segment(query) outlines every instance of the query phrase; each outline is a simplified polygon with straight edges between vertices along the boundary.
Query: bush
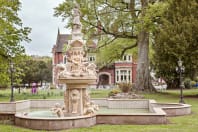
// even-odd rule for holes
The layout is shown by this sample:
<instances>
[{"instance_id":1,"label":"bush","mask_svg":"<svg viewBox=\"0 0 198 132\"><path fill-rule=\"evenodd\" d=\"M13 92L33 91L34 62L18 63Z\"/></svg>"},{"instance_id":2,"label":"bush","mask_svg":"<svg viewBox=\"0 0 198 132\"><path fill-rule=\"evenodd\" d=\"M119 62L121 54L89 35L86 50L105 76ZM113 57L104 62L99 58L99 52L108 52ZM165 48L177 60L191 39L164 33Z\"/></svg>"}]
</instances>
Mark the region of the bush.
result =
<instances>
[{"instance_id":1,"label":"bush","mask_svg":"<svg viewBox=\"0 0 198 132\"><path fill-rule=\"evenodd\" d=\"M198 82L198 75L195 79L196 82Z\"/></svg>"},{"instance_id":2,"label":"bush","mask_svg":"<svg viewBox=\"0 0 198 132\"><path fill-rule=\"evenodd\" d=\"M109 98L110 96L114 96L119 93L120 93L120 91L116 89L111 90L108 94Z\"/></svg>"},{"instance_id":3,"label":"bush","mask_svg":"<svg viewBox=\"0 0 198 132\"><path fill-rule=\"evenodd\" d=\"M190 81L191 87L196 87L196 82L195 81L191 81L191 83Z\"/></svg>"},{"instance_id":4,"label":"bush","mask_svg":"<svg viewBox=\"0 0 198 132\"><path fill-rule=\"evenodd\" d=\"M118 86L119 84L119 88L123 93L127 93L132 90L132 84L130 83L119 83Z\"/></svg>"},{"instance_id":5,"label":"bush","mask_svg":"<svg viewBox=\"0 0 198 132\"><path fill-rule=\"evenodd\" d=\"M190 89L191 87L191 79L190 78L186 78L184 81L184 84L185 88Z\"/></svg>"}]
</instances>

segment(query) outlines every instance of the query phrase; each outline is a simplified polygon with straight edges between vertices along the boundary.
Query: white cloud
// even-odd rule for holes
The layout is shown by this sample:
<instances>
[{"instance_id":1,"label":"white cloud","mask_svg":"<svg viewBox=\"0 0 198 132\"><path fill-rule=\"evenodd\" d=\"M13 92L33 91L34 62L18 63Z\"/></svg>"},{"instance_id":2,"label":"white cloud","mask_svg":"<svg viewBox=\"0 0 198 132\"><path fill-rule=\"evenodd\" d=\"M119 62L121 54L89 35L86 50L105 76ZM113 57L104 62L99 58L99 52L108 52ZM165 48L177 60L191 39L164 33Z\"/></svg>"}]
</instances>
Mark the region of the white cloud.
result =
<instances>
[{"instance_id":1,"label":"white cloud","mask_svg":"<svg viewBox=\"0 0 198 132\"><path fill-rule=\"evenodd\" d=\"M62 34L63 33L69 33L71 32L63 27L66 25L66 22L62 22L61 18L57 18L53 16L54 12L54 8L58 6L58 4L62 3L64 0L20 0L22 4L22 8L19 14L20 18L22 19L24 27L25 26L27 26L32 28L32 33L31 31L30 38L33 40L29 43L23 42L24 47L25 45L26 52L27 54L32 55L42 55L40 56L46 55L51 56L51 50L56 41L58 26Z\"/></svg>"}]
</instances>

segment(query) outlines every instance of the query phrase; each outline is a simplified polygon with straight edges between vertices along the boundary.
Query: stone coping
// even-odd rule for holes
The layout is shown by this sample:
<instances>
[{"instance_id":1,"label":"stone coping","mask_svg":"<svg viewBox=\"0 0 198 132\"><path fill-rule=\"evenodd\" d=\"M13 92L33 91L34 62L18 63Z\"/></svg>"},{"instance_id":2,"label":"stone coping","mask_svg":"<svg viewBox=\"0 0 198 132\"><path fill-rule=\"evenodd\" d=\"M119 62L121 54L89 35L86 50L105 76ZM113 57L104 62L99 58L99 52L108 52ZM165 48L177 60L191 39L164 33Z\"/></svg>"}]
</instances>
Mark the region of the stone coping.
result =
<instances>
[{"instance_id":1,"label":"stone coping","mask_svg":"<svg viewBox=\"0 0 198 132\"><path fill-rule=\"evenodd\" d=\"M25 116L21 114L23 113L19 113L15 114L15 117L26 119L41 120L71 120L84 119L92 117L93 117L97 116L95 114L91 115L78 116L72 117L61 117L53 118L49 118L41 117L43 118L39 117L35 117Z\"/></svg>"},{"instance_id":2,"label":"stone coping","mask_svg":"<svg viewBox=\"0 0 198 132\"><path fill-rule=\"evenodd\" d=\"M177 108L180 109L188 107L190 107L192 106L188 104L184 104L178 103L180 104L176 103L153 103L151 104L156 104L158 108L159 107L165 109L173 109ZM156 106L155 105L155 107L156 107Z\"/></svg>"},{"instance_id":3,"label":"stone coping","mask_svg":"<svg viewBox=\"0 0 198 132\"><path fill-rule=\"evenodd\" d=\"M150 101L150 99L116 99L108 98L104 98L104 99L112 101L132 101L130 100L137 101ZM94 98L94 100L95 100L95 99Z\"/></svg>"},{"instance_id":4,"label":"stone coping","mask_svg":"<svg viewBox=\"0 0 198 132\"><path fill-rule=\"evenodd\" d=\"M109 103L108 101L114 101L112 102L119 101L117 102L122 101L148 101L148 106L149 110L153 113L133 113L135 114L127 113L121 113L124 115L154 115L158 114L160 115L164 115L166 114L166 110L186 109L190 109L191 105L187 104L171 103L158 103L154 100L150 99L116 99L102 98L98 98L94 99L94 97L92 100L97 102L98 101L102 101L98 103L108 107ZM34 106L32 107L32 102L37 103L37 101L42 101L46 102L48 101L52 103L58 101L64 102L63 101L62 99L30 99L28 100L22 100L14 102L0 102L0 115L1 114L5 113L9 114L13 114L20 110L26 109L28 108L42 108L38 106ZM30 105L28 106L20 105L18 109L16 106L17 104L21 104L22 103L29 103ZM10 109L4 108L1 109L1 107L5 107L8 103ZM116 114L109 114L111 115L118 115ZM20 108L20 107L24 107L25 108ZM107 115L109 115L108 114L104 114ZM189 115L189 110L188 113ZM1 105L2 103L2 106ZM119 104L118 105L119 107Z\"/></svg>"},{"instance_id":5,"label":"stone coping","mask_svg":"<svg viewBox=\"0 0 198 132\"><path fill-rule=\"evenodd\" d=\"M27 100L22 100L11 102L0 102L0 104L14 104L26 102L31 101L29 99Z\"/></svg>"}]
</instances>

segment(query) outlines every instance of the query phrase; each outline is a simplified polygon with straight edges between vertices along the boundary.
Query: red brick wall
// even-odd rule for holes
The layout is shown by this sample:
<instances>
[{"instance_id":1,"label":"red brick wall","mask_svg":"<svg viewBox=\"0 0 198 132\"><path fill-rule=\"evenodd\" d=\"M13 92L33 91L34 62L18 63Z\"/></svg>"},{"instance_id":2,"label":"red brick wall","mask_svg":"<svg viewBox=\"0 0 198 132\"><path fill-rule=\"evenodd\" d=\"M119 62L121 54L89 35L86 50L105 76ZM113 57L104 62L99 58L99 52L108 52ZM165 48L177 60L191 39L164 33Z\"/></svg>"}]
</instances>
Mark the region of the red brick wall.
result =
<instances>
[{"instance_id":1,"label":"red brick wall","mask_svg":"<svg viewBox=\"0 0 198 132\"><path fill-rule=\"evenodd\" d=\"M111 84L114 84L115 82L115 75L114 68L102 68L104 69L100 69L99 72L99 73L104 72L110 73L111 77Z\"/></svg>"},{"instance_id":2,"label":"red brick wall","mask_svg":"<svg viewBox=\"0 0 198 132\"><path fill-rule=\"evenodd\" d=\"M63 57L62 53L55 53L55 58L54 63L57 64L64 62L63 61Z\"/></svg>"},{"instance_id":3,"label":"red brick wall","mask_svg":"<svg viewBox=\"0 0 198 132\"><path fill-rule=\"evenodd\" d=\"M136 72L137 66L137 64L136 63L132 63L132 83L135 83L137 71Z\"/></svg>"},{"instance_id":4,"label":"red brick wall","mask_svg":"<svg viewBox=\"0 0 198 132\"><path fill-rule=\"evenodd\" d=\"M122 62L118 63L115 63L115 67L132 67L132 63L123 63L125 62L121 63Z\"/></svg>"}]
</instances>

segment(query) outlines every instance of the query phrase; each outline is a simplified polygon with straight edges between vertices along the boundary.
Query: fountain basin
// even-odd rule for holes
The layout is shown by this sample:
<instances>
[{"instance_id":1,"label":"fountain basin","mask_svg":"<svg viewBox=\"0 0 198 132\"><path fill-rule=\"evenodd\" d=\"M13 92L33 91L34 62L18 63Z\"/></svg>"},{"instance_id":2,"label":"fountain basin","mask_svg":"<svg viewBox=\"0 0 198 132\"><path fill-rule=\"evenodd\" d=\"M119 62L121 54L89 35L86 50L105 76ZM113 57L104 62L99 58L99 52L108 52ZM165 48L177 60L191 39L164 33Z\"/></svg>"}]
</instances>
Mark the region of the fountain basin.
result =
<instances>
[{"instance_id":1,"label":"fountain basin","mask_svg":"<svg viewBox=\"0 0 198 132\"><path fill-rule=\"evenodd\" d=\"M56 130L69 129L73 128L88 127L92 126L96 124L96 117L95 115L89 116L83 116L71 117L53 118L36 117L24 116L23 114L17 113L15 116L15 123L18 127L19 126L32 129L41 130Z\"/></svg>"},{"instance_id":2,"label":"fountain basin","mask_svg":"<svg viewBox=\"0 0 198 132\"><path fill-rule=\"evenodd\" d=\"M167 103L158 103L154 100L144 99L108 99L104 98L102 99L91 99L102 109L94 115L81 116L73 117L60 117L62 118L54 117L44 117L37 115L35 115L30 112L28 114L30 115L24 115L24 112L28 109L39 109L43 108L48 110L56 103L64 104L64 100L54 100L50 99L40 100L42 99L36 100L29 100L19 101L12 103L0 103L0 117L6 114L9 117L14 117L13 124L27 128L41 130L57 130L75 128L85 127L89 127L98 124L167 124L167 116L171 116L186 115L191 113L191 106L187 104ZM8 109L3 109L8 105Z\"/></svg>"}]
</instances>

